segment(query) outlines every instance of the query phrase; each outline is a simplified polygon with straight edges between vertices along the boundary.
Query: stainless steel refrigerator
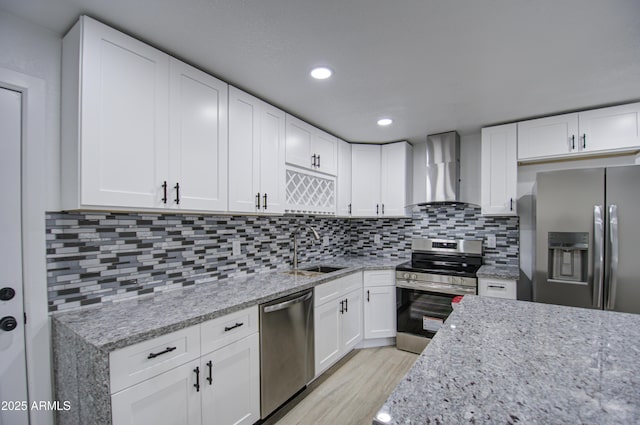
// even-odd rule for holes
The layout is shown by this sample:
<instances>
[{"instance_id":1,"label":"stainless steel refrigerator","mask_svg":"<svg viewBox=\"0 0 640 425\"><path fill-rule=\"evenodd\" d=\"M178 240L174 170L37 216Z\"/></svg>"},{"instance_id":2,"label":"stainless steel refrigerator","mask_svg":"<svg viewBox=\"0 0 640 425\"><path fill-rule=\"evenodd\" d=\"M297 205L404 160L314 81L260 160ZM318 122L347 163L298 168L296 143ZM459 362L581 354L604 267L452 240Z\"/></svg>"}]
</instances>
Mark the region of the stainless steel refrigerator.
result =
<instances>
[{"instance_id":1,"label":"stainless steel refrigerator","mask_svg":"<svg viewBox=\"0 0 640 425\"><path fill-rule=\"evenodd\" d=\"M534 300L539 302L634 313L640 313L640 166L617 167L570 170L537 173L536 212L536 266L534 280Z\"/></svg>"}]
</instances>

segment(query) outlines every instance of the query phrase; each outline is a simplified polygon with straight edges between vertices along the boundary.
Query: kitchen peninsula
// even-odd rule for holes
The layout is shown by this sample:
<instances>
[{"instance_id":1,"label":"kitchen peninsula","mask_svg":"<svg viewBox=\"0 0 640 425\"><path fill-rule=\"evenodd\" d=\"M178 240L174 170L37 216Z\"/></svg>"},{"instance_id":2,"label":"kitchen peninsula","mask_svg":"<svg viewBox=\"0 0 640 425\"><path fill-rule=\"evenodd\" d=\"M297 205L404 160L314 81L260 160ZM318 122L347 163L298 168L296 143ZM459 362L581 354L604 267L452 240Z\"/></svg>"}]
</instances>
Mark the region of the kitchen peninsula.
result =
<instances>
[{"instance_id":1,"label":"kitchen peninsula","mask_svg":"<svg viewBox=\"0 0 640 425\"><path fill-rule=\"evenodd\" d=\"M473 296L466 296L394 391L373 420L373 424L456 424L460 423L491 424L630 424L640 422L640 376L637 371L640 360L640 315Z\"/></svg>"}]
</instances>

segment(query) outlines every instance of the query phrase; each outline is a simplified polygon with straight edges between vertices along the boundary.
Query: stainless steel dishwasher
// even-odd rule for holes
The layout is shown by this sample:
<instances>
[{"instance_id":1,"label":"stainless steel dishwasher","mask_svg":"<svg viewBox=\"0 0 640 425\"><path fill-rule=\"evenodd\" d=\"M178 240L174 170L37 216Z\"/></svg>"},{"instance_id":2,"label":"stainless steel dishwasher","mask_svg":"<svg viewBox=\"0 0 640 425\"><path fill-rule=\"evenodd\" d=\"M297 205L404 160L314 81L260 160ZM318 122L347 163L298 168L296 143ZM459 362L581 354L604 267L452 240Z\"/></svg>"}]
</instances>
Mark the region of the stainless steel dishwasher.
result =
<instances>
[{"instance_id":1,"label":"stainless steel dishwasher","mask_svg":"<svg viewBox=\"0 0 640 425\"><path fill-rule=\"evenodd\" d=\"M309 289L260 305L260 311L261 419L265 418L308 384L314 378L314 332L313 309L313 290Z\"/></svg>"}]
</instances>

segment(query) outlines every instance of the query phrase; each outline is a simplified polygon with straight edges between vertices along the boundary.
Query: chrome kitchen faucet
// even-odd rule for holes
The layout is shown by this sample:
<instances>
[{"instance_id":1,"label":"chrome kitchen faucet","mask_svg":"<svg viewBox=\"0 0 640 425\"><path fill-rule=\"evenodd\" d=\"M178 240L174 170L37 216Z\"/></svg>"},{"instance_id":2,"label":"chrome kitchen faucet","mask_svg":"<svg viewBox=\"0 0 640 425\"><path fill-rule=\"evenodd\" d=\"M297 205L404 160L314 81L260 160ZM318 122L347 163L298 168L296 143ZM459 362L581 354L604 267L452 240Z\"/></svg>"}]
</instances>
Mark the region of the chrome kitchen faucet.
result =
<instances>
[{"instance_id":1,"label":"chrome kitchen faucet","mask_svg":"<svg viewBox=\"0 0 640 425\"><path fill-rule=\"evenodd\" d=\"M312 226L308 225L300 225L292 232L293 238L294 251L293 264L293 268L296 272L298 270L298 266L297 245L297 236L296 238L297 233L301 228L305 228L311 231L315 240L317 241L321 239L318 233Z\"/></svg>"}]
</instances>

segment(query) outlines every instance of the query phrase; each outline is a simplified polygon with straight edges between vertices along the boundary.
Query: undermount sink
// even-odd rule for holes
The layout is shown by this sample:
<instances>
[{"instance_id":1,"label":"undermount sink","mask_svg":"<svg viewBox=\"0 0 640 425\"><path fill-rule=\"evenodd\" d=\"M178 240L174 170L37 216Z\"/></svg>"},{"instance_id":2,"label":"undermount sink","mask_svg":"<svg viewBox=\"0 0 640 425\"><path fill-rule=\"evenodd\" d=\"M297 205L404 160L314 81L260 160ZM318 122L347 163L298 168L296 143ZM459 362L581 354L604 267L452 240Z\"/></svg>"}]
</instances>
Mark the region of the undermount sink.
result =
<instances>
[{"instance_id":1,"label":"undermount sink","mask_svg":"<svg viewBox=\"0 0 640 425\"><path fill-rule=\"evenodd\" d=\"M334 272L343 269L344 267L320 266L315 266L311 267L307 267L302 269L294 270L290 270L282 273L298 276L309 277L319 276L323 274Z\"/></svg>"}]
</instances>

